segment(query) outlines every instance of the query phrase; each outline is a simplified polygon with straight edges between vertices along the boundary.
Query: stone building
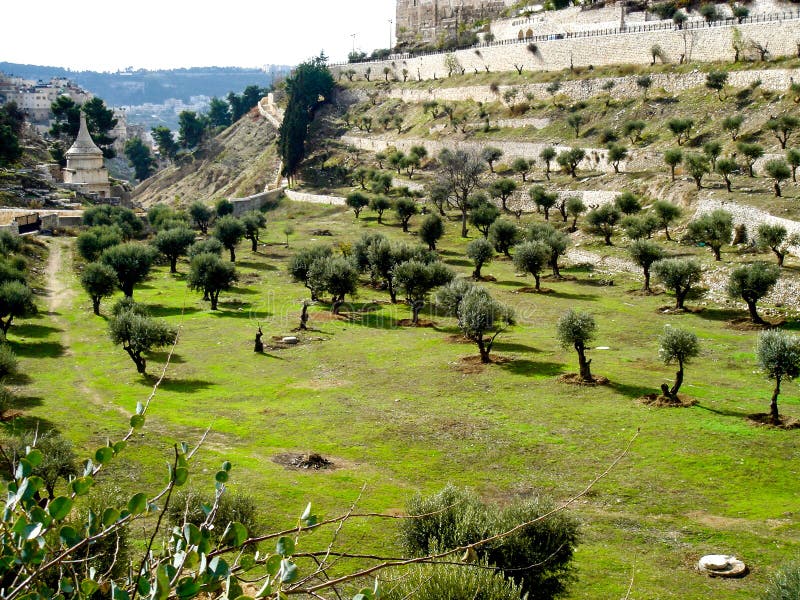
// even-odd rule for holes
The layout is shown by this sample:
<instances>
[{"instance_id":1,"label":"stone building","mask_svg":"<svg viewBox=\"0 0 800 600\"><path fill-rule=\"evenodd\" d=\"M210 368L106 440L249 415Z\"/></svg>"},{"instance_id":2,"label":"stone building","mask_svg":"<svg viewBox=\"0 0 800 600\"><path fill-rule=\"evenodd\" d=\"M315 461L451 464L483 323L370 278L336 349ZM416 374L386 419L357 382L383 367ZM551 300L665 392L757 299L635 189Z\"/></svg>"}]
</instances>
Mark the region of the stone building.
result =
<instances>
[{"instance_id":1,"label":"stone building","mask_svg":"<svg viewBox=\"0 0 800 600\"><path fill-rule=\"evenodd\" d=\"M440 34L453 34L461 24L498 16L504 9L513 4L513 0L397 0L396 9L396 32L398 42L417 42L428 43L435 42Z\"/></svg>"},{"instance_id":2,"label":"stone building","mask_svg":"<svg viewBox=\"0 0 800 600\"><path fill-rule=\"evenodd\" d=\"M108 172L104 165L104 161L102 152L93 141L89 133L84 113L81 111L79 133L74 143L66 154L67 164L63 171L64 183L69 185L82 192L89 194L96 194L102 198L109 198L111 194Z\"/></svg>"}]
</instances>

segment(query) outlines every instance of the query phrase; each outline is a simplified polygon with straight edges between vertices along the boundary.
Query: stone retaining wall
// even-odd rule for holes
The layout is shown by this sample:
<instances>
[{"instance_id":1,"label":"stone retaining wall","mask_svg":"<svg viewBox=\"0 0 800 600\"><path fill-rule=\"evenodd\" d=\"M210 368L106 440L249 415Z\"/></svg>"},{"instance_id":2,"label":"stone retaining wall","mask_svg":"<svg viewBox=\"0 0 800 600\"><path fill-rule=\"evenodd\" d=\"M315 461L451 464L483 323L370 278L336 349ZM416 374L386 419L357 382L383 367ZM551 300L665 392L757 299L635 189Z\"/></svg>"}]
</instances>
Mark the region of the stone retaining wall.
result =
<instances>
[{"instance_id":1,"label":"stone retaining wall","mask_svg":"<svg viewBox=\"0 0 800 600\"><path fill-rule=\"evenodd\" d=\"M233 215L238 217L248 212L260 210L264 206L269 203L277 202L280 197L284 194L284 188L278 188L278 189L267 191L244 198L235 199L231 198L230 201L234 207Z\"/></svg>"},{"instance_id":2,"label":"stone retaining wall","mask_svg":"<svg viewBox=\"0 0 800 600\"><path fill-rule=\"evenodd\" d=\"M285 192L286 197L293 201L341 206L345 206L345 199L341 197L336 196L312 194L287 189Z\"/></svg>"},{"instance_id":3,"label":"stone retaining wall","mask_svg":"<svg viewBox=\"0 0 800 600\"><path fill-rule=\"evenodd\" d=\"M796 55L800 32L800 18L738 24L722 24L690 30L666 29L539 41L535 42L535 52L529 50L527 41L500 44L456 51L454 55L466 72L484 72L487 66L491 72L515 71L515 65L522 65L525 70L542 71L559 70L571 67L603 66L621 64L649 64L651 60L650 48L658 45L669 62L690 61L712 62L733 60L732 42L734 31L739 31L745 41L751 41L767 46L771 55L775 57ZM425 56L334 66L333 71L355 70L361 80L367 68L380 80L385 67L391 68L399 79L402 70L406 69L412 79L426 80L447 77L448 73L445 63L448 54L438 53Z\"/></svg>"}]
</instances>

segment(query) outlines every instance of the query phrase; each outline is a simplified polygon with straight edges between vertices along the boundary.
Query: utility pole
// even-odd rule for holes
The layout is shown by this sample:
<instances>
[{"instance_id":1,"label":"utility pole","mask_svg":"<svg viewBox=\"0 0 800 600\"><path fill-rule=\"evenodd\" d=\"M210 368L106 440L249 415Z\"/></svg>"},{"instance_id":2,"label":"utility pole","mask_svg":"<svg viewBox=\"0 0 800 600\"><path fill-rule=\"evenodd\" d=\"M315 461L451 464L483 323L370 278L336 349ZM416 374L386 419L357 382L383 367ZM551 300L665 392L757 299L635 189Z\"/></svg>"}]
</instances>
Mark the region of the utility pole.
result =
<instances>
[{"instance_id":1,"label":"utility pole","mask_svg":"<svg viewBox=\"0 0 800 600\"><path fill-rule=\"evenodd\" d=\"M353 55L355 52L355 39L357 34L354 33L349 36L352 38L352 49Z\"/></svg>"},{"instance_id":2,"label":"utility pole","mask_svg":"<svg viewBox=\"0 0 800 600\"><path fill-rule=\"evenodd\" d=\"M390 19L388 20L389 26L389 45L388 47L390 51L392 48L392 27L393 21L394 20Z\"/></svg>"}]
</instances>

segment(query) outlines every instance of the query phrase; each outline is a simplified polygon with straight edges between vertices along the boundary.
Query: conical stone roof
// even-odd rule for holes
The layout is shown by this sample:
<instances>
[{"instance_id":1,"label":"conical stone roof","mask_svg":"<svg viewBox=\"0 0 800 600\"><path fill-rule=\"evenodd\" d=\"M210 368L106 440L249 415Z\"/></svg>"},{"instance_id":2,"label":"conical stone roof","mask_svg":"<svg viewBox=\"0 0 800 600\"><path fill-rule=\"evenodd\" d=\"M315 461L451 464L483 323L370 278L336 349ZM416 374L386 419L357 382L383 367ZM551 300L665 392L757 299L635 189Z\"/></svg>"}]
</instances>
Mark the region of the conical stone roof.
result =
<instances>
[{"instance_id":1,"label":"conical stone roof","mask_svg":"<svg viewBox=\"0 0 800 600\"><path fill-rule=\"evenodd\" d=\"M89 133L86 121L85 115L81 110L80 117L80 126L78 135L74 143L67 152L67 156L84 155L98 155L102 156L102 152L93 141Z\"/></svg>"}]
</instances>

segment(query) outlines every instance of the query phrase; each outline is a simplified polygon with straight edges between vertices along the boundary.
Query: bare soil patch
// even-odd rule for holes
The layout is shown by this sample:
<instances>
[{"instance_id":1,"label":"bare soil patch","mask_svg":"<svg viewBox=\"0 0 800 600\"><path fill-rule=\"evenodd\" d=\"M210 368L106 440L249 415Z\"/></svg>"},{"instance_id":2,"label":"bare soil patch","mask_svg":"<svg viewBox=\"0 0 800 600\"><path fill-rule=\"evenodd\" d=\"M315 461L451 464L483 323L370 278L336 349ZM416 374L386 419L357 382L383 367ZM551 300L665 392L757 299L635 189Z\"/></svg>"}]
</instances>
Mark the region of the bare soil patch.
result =
<instances>
[{"instance_id":1,"label":"bare soil patch","mask_svg":"<svg viewBox=\"0 0 800 600\"><path fill-rule=\"evenodd\" d=\"M341 314L337 315L331 312L327 311L321 311L319 312L309 312L309 320L312 321L324 322L339 321L348 321L349 317L345 315Z\"/></svg>"},{"instance_id":2,"label":"bare soil patch","mask_svg":"<svg viewBox=\"0 0 800 600\"><path fill-rule=\"evenodd\" d=\"M397 324L402 327L423 327L432 328L436 326L434 322L421 319L420 318L416 324L410 319L402 319L397 322Z\"/></svg>"},{"instance_id":3,"label":"bare soil patch","mask_svg":"<svg viewBox=\"0 0 800 600\"><path fill-rule=\"evenodd\" d=\"M329 470L335 468L334 462L317 453L282 453L274 456L272 461L289 469L306 470Z\"/></svg>"},{"instance_id":4,"label":"bare soil patch","mask_svg":"<svg viewBox=\"0 0 800 600\"><path fill-rule=\"evenodd\" d=\"M445 338L449 343L462 344L471 344L474 342L467 338L462 334L459 334L451 334Z\"/></svg>"},{"instance_id":5,"label":"bare soil patch","mask_svg":"<svg viewBox=\"0 0 800 600\"><path fill-rule=\"evenodd\" d=\"M663 408L687 408L697 404L697 400L680 396L677 402L662 394L658 394L652 393L639 398L639 402L648 406Z\"/></svg>"},{"instance_id":6,"label":"bare soil patch","mask_svg":"<svg viewBox=\"0 0 800 600\"><path fill-rule=\"evenodd\" d=\"M495 282L497 281L496 277L489 275L484 275L486 276L481 276L478 280L478 281L485 282Z\"/></svg>"},{"instance_id":7,"label":"bare soil patch","mask_svg":"<svg viewBox=\"0 0 800 600\"><path fill-rule=\"evenodd\" d=\"M636 289L632 290L627 290L625 293L632 296L641 297L646 297L662 295L665 293L663 290L651 290L647 291L642 289Z\"/></svg>"},{"instance_id":8,"label":"bare soil patch","mask_svg":"<svg viewBox=\"0 0 800 600\"><path fill-rule=\"evenodd\" d=\"M524 293L545 294L549 294L554 292L554 290L550 288L541 288L537 290L535 287L523 287L514 291L513 293Z\"/></svg>"},{"instance_id":9,"label":"bare soil patch","mask_svg":"<svg viewBox=\"0 0 800 600\"><path fill-rule=\"evenodd\" d=\"M549 281L578 281L577 277L570 275L563 275L556 277L551 274L541 276L541 279Z\"/></svg>"},{"instance_id":10,"label":"bare soil patch","mask_svg":"<svg viewBox=\"0 0 800 600\"><path fill-rule=\"evenodd\" d=\"M512 359L507 357L496 355L494 356L490 355L490 363L482 363L480 355L473 355L471 356L463 357L455 364L455 368L462 373L467 374L475 374L482 373L488 365L495 364L502 364L510 362Z\"/></svg>"},{"instance_id":11,"label":"bare soil patch","mask_svg":"<svg viewBox=\"0 0 800 600\"><path fill-rule=\"evenodd\" d=\"M795 418L783 415L780 416L780 424L778 425L773 424L771 415L767 413L756 413L747 416L748 421L755 425L787 430L800 429L800 420Z\"/></svg>"},{"instance_id":12,"label":"bare soil patch","mask_svg":"<svg viewBox=\"0 0 800 600\"><path fill-rule=\"evenodd\" d=\"M557 379L558 382L572 385L587 386L608 385L610 382L608 378L601 376L592 376L592 381L586 381L577 373L569 373L559 376Z\"/></svg>"},{"instance_id":13,"label":"bare soil patch","mask_svg":"<svg viewBox=\"0 0 800 600\"><path fill-rule=\"evenodd\" d=\"M738 331L758 331L780 327L786 323L786 319L777 319L773 321L772 320L764 319L764 323L761 324L755 323L747 317L741 317L727 322L725 326Z\"/></svg>"},{"instance_id":14,"label":"bare soil patch","mask_svg":"<svg viewBox=\"0 0 800 600\"><path fill-rule=\"evenodd\" d=\"M704 307L686 307L682 309L679 309L674 306L670 305L668 306L664 306L660 307L655 311L659 314L671 315L678 314L696 314L700 313L704 311Z\"/></svg>"}]
</instances>

